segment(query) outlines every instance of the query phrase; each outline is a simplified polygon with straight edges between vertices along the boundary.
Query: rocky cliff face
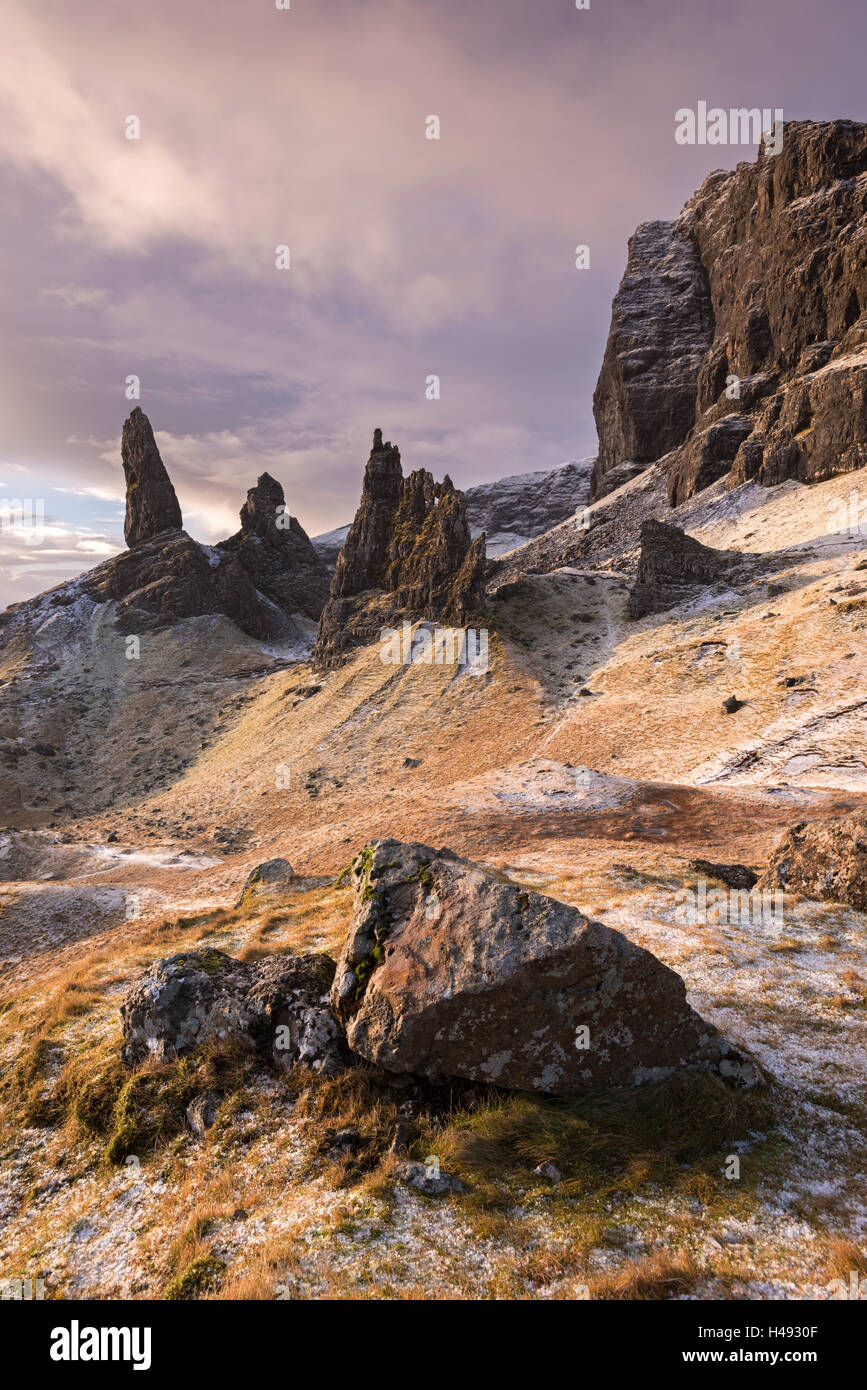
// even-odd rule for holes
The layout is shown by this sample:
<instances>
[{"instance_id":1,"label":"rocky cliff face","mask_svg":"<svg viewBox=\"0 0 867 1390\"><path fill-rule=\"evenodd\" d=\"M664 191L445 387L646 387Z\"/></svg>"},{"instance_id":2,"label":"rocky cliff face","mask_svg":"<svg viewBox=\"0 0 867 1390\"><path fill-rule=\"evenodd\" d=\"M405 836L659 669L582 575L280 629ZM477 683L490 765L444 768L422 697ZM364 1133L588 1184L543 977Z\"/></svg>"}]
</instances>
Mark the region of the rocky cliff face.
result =
<instances>
[{"instance_id":1,"label":"rocky cliff face","mask_svg":"<svg viewBox=\"0 0 867 1390\"><path fill-rule=\"evenodd\" d=\"M314 659L320 668L339 664L351 648L378 635L383 627L392 627L404 617L423 617L447 625L463 626L479 616L484 607L485 536L471 540L464 497L447 477L438 484L426 470L416 470L404 479L398 447L384 441L378 428L365 472L361 502L337 562L327 606L322 614Z\"/></svg>"},{"instance_id":2,"label":"rocky cliff face","mask_svg":"<svg viewBox=\"0 0 867 1390\"><path fill-rule=\"evenodd\" d=\"M591 482L593 497L604 494L604 477L624 461L642 465L656 460L682 441L694 422L700 368L713 339L713 318L708 284L697 243L679 223L657 221L640 225L630 240L627 267L612 308L612 320L599 380L594 395L594 411L599 437L599 453Z\"/></svg>"},{"instance_id":3,"label":"rocky cliff face","mask_svg":"<svg viewBox=\"0 0 867 1390\"><path fill-rule=\"evenodd\" d=\"M593 459L567 462L554 469L515 475L466 489L467 518L473 538L484 532L486 537L486 555L495 557L547 531L576 513L587 501Z\"/></svg>"},{"instance_id":4,"label":"rocky cliff face","mask_svg":"<svg viewBox=\"0 0 867 1390\"><path fill-rule=\"evenodd\" d=\"M606 478L616 467L643 465L665 456L669 502L675 506L723 476L730 488L750 479L769 485L789 479L812 482L867 465L867 130L864 124L839 121L787 123L781 153L770 157L761 147L757 162L710 174L675 222L643 224L633 236L626 273L614 302L610 335L593 404L601 445L592 485L593 496L604 495Z\"/></svg>"}]
</instances>

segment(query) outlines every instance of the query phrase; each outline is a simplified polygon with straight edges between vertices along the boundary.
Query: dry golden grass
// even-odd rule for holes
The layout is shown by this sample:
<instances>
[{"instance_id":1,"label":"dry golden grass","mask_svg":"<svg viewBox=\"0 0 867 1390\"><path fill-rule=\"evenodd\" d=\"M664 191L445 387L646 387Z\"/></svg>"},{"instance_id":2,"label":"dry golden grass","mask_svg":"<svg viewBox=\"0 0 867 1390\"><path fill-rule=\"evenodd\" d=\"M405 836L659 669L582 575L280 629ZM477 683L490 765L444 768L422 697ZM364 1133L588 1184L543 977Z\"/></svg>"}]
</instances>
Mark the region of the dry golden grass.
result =
<instances>
[{"instance_id":1,"label":"dry golden grass","mask_svg":"<svg viewBox=\"0 0 867 1390\"><path fill-rule=\"evenodd\" d=\"M860 1276L867 1276L867 1249L857 1246L849 1240L835 1239L830 1242L828 1250L828 1271L829 1277L847 1278L853 1270Z\"/></svg>"},{"instance_id":2,"label":"dry golden grass","mask_svg":"<svg viewBox=\"0 0 867 1390\"><path fill-rule=\"evenodd\" d=\"M625 1267L610 1274L595 1275L588 1280L589 1298L597 1300L665 1300L692 1292L703 1275L689 1251L672 1255L662 1251L628 1263Z\"/></svg>"}]
</instances>

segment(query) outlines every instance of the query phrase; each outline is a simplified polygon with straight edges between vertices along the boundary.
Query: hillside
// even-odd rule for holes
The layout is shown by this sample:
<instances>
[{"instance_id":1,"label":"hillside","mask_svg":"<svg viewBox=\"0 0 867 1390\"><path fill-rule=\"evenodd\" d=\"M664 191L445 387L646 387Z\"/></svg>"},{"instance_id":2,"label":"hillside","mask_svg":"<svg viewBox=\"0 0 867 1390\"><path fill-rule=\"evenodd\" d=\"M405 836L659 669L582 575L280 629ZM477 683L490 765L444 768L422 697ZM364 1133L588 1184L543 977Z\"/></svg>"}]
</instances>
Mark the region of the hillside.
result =
<instances>
[{"instance_id":1,"label":"hillside","mask_svg":"<svg viewBox=\"0 0 867 1390\"><path fill-rule=\"evenodd\" d=\"M859 452L804 472L730 471L671 490L690 446L704 353L692 352L680 396L690 398L660 441L629 450L648 420L652 389L620 391L618 346L609 347L600 380L609 434L601 439L594 500L585 507L585 465L525 474L463 493L419 470L403 476L397 449L377 430L352 526L326 600L327 537L274 537L273 511L285 505L267 474L249 492L240 531L213 562L180 528L180 510L104 568L6 611L0 628L0 1047L8 1080L3 1096L0 1275L38 1270L55 1297L827 1299L831 1279L861 1267L867 1180L867 942L864 911L790 890L743 909L722 869L746 871L754 883L793 824L867 816L867 469ZM645 949L684 980L689 1005L748 1058L762 1083L738 1090L704 1069L653 1075L647 1083L554 1100L475 1082L354 1067L334 1077L253 1067L248 1055L220 1052L128 1070L120 1060L122 1002L144 971L177 952L222 952L253 965L289 950L338 957L354 916L346 869L369 844L391 838L452 851L495 882L575 907ZM421 631L454 620L443 605L460 600L485 629L486 661L473 665L386 661L375 618ZM251 586L246 631L204 569L187 608L155 606L151 583L114 591L130 564L241 567ZM857 435L867 366L851 353L865 313L843 323L829 357L849 378L849 421ZM791 175L799 148L823 188L827 165L813 153L821 132L795 132L781 183L789 208L817 196ZM464 1185L442 1199L400 1180L400 1163L438 1161ZM851 260L837 269L862 285L864 219L846 191ZM791 345L781 393L824 390ZM698 920L683 913L689 894L718 892L724 907ZM277 857L292 865L273 893L251 871ZM315 599L306 613L296 577L306 565ZM323 633L354 637L322 654Z\"/></svg>"}]
</instances>

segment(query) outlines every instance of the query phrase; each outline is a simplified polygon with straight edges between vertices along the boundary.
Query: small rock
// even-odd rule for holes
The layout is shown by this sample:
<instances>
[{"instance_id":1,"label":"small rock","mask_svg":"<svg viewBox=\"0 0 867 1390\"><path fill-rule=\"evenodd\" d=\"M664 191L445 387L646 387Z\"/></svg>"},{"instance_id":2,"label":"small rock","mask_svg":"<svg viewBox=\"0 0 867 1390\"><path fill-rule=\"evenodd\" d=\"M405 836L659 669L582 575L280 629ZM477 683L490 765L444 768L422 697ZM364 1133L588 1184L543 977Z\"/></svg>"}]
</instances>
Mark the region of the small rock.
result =
<instances>
[{"instance_id":1,"label":"small rock","mask_svg":"<svg viewBox=\"0 0 867 1390\"><path fill-rule=\"evenodd\" d=\"M397 1120L389 1148L389 1153L395 1156L401 1156L407 1153L415 1139L417 1132L416 1127L411 1123L405 1120Z\"/></svg>"},{"instance_id":2,"label":"small rock","mask_svg":"<svg viewBox=\"0 0 867 1390\"><path fill-rule=\"evenodd\" d=\"M562 1182L563 1178L563 1174L556 1164L551 1161L547 1161L537 1166L533 1171L535 1176L541 1177L554 1184L558 1184Z\"/></svg>"},{"instance_id":3,"label":"small rock","mask_svg":"<svg viewBox=\"0 0 867 1390\"><path fill-rule=\"evenodd\" d=\"M692 860L690 866L694 872L717 878L732 888L741 889L752 889L758 881L758 876L746 866L739 864L720 864L700 859Z\"/></svg>"},{"instance_id":4,"label":"small rock","mask_svg":"<svg viewBox=\"0 0 867 1390\"><path fill-rule=\"evenodd\" d=\"M214 1123L221 1099L214 1092L208 1092L194 1098L186 1110L186 1120L191 1130L197 1135L201 1137Z\"/></svg>"},{"instance_id":5,"label":"small rock","mask_svg":"<svg viewBox=\"0 0 867 1390\"><path fill-rule=\"evenodd\" d=\"M248 875L236 906L241 906L245 900L249 900L253 897L276 897L286 890L295 878L293 866L284 858L275 858L256 865Z\"/></svg>"},{"instance_id":6,"label":"small rock","mask_svg":"<svg viewBox=\"0 0 867 1390\"><path fill-rule=\"evenodd\" d=\"M361 1146L362 1142L361 1136L355 1128L347 1127L336 1132L327 1147L327 1152L329 1156L337 1158L356 1153Z\"/></svg>"},{"instance_id":7,"label":"small rock","mask_svg":"<svg viewBox=\"0 0 867 1390\"><path fill-rule=\"evenodd\" d=\"M731 714L737 711L744 706L745 702L740 700L734 696L729 696L723 703L723 708L727 714Z\"/></svg>"},{"instance_id":8,"label":"small rock","mask_svg":"<svg viewBox=\"0 0 867 1390\"><path fill-rule=\"evenodd\" d=\"M468 1190L467 1185L458 1178L443 1171L436 1166L413 1162L406 1162L395 1168L395 1175L398 1180L429 1196L440 1196L450 1193L462 1193Z\"/></svg>"}]
</instances>

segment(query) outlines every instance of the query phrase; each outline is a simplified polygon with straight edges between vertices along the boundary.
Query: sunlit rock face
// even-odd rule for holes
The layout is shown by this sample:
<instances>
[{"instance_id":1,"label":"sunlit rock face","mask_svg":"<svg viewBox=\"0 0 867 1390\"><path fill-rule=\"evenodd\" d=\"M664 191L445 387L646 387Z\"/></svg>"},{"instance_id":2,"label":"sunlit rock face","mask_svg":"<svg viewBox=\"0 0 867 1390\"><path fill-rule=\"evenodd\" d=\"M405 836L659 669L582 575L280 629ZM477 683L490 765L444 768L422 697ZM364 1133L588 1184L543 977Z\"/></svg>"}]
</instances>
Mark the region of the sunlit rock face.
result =
<instances>
[{"instance_id":1,"label":"sunlit rock face","mask_svg":"<svg viewBox=\"0 0 867 1390\"><path fill-rule=\"evenodd\" d=\"M375 638L385 627L393 627L405 617L425 618L448 625L465 625L481 615L484 607L485 537L471 538L464 495L454 487L448 475L438 484L426 470L416 470L404 479L399 452L377 429L366 468L361 501L332 578L329 601L321 618L315 654L318 667L337 666L351 649Z\"/></svg>"},{"instance_id":2,"label":"sunlit rock face","mask_svg":"<svg viewBox=\"0 0 867 1390\"><path fill-rule=\"evenodd\" d=\"M786 123L780 152L772 155L761 146L757 161L710 174L674 222L641 224L631 241L627 269L613 304L610 334L593 403L601 445L592 483L593 496L605 495L607 474L624 465L645 466L664 457L670 504L677 505L722 477L731 488L751 479L768 486L791 478L811 483L865 466L867 447L867 126L852 121Z\"/></svg>"}]
</instances>

